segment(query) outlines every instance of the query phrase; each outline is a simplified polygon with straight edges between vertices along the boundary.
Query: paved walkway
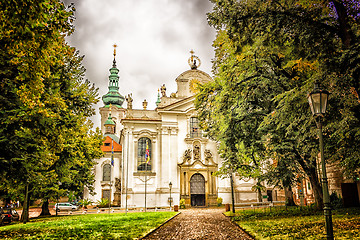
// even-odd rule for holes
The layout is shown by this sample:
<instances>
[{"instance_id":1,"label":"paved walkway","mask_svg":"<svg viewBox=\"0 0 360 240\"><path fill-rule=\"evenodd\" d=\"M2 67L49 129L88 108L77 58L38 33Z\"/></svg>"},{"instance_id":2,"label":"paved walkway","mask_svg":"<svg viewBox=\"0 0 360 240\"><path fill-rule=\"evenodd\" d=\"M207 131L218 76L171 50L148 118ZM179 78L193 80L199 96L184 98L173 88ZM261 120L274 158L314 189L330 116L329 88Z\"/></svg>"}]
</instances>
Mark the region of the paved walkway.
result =
<instances>
[{"instance_id":1,"label":"paved walkway","mask_svg":"<svg viewBox=\"0 0 360 240\"><path fill-rule=\"evenodd\" d=\"M245 240L252 239L248 234L241 230L238 226L231 222L229 218L225 217L222 213L225 209L199 208L181 210L181 214L180 214L161 227L142 239L179 239L183 240L198 239L247 239Z\"/></svg>"}]
</instances>

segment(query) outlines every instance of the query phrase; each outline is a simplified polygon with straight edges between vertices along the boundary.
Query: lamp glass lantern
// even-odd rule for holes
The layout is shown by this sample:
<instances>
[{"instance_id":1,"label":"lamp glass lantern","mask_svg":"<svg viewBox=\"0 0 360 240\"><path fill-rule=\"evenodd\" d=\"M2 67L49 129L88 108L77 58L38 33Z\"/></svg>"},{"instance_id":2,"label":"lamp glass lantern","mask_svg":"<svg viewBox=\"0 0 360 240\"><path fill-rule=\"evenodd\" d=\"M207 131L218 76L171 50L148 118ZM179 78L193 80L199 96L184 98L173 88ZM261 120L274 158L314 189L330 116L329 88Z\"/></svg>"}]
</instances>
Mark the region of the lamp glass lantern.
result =
<instances>
[{"instance_id":1,"label":"lamp glass lantern","mask_svg":"<svg viewBox=\"0 0 360 240\"><path fill-rule=\"evenodd\" d=\"M313 91L312 92L308 94L308 100L313 116L322 116L324 115L326 111L329 93L328 91L320 89L318 84L316 83L315 82L315 87Z\"/></svg>"}]
</instances>

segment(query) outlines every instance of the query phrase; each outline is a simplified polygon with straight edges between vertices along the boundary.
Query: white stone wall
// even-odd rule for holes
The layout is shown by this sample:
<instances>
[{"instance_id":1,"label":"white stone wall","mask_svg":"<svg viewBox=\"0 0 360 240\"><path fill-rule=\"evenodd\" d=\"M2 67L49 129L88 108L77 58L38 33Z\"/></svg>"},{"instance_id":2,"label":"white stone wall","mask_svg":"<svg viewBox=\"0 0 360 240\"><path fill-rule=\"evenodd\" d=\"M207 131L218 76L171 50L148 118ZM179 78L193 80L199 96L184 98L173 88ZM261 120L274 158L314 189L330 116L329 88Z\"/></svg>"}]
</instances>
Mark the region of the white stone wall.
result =
<instances>
[{"instance_id":1,"label":"white stone wall","mask_svg":"<svg viewBox=\"0 0 360 240\"><path fill-rule=\"evenodd\" d=\"M193 148L193 139L189 139L190 127L189 117L196 117L196 112L193 103L193 98L189 85L191 81L197 81L206 82L212 80L207 74L198 70L191 70L183 73L176 80L178 84L178 91L176 97L163 97L157 109L153 110L131 110L112 108L113 119L116 123L116 135L120 137L120 130L123 129L120 143L123 148L121 155L116 157L111 179L114 183L116 177L120 178L122 186L121 206L125 207L127 193L127 207L143 208L145 204L145 180L143 175L137 171L137 148L138 140L142 137L150 137L152 144L152 153L151 157L152 173L148 175L146 195L147 201L147 206L152 208L169 206L168 200L170 196L169 182L173 183L171 194L173 200L172 205L179 205L180 197L180 169L178 164L182 163L185 150ZM250 189L255 184L251 181L245 182L234 177L236 191L240 201L257 201L256 193ZM96 195L90 197L94 202L101 198L102 189L107 188L101 185L102 175L102 165L111 158L108 152L98 163L95 168L96 177L95 188ZM215 178L217 195L223 199L223 203L231 203L230 182L228 178ZM200 159L205 160L204 153L206 149L211 151L214 163L221 167L221 160L217 152L217 143L207 139L198 139L201 146ZM109 114L109 108L100 108L103 125ZM116 189L113 183L112 194Z\"/></svg>"},{"instance_id":2,"label":"white stone wall","mask_svg":"<svg viewBox=\"0 0 360 240\"><path fill-rule=\"evenodd\" d=\"M85 188L84 194L84 198L90 199L93 203L94 204L101 200L102 194L102 190L105 189L110 189L110 187L108 186L102 186L103 182L102 180L103 174L103 165L107 163L111 164L111 153L105 153L104 157L96 160L97 163L94 168L95 179L94 186L94 195L91 195L89 191ZM115 178L121 178L121 154L119 153L114 153L114 165L111 169L111 185L112 183L111 189L112 197L111 201L113 201L113 195L115 191Z\"/></svg>"}]
</instances>

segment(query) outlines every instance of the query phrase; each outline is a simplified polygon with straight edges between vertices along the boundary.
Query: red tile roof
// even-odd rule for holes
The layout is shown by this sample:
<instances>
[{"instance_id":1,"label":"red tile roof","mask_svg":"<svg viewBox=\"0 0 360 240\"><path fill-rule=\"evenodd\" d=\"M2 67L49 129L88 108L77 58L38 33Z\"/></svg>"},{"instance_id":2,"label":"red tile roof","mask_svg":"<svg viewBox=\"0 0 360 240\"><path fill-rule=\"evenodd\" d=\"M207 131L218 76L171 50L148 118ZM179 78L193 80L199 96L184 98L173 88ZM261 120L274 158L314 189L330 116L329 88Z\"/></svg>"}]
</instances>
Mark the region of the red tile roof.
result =
<instances>
[{"instance_id":1,"label":"red tile roof","mask_svg":"<svg viewBox=\"0 0 360 240\"><path fill-rule=\"evenodd\" d=\"M107 136L106 137L104 141L103 140L103 145L101 146L101 150L104 152L111 152L112 147L112 143L113 142L114 146L114 152L121 152L122 150L122 146L118 143L114 141L112 141L112 139L111 137ZM107 146L104 145L107 143L109 143L109 145Z\"/></svg>"}]
</instances>

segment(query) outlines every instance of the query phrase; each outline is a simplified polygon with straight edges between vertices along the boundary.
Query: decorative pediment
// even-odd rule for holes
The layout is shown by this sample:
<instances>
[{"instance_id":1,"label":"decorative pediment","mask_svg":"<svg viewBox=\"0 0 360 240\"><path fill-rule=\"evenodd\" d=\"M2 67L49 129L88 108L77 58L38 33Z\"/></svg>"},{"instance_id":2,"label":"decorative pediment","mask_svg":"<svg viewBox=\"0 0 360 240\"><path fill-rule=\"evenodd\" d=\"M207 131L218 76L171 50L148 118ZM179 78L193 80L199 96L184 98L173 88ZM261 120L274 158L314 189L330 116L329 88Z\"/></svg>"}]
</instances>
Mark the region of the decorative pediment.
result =
<instances>
[{"instance_id":1,"label":"decorative pediment","mask_svg":"<svg viewBox=\"0 0 360 240\"><path fill-rule=\"evenodd\" d=\"M152 141L156 140L156 139L158 132L154 132L147 129L142 129L144 130L137 131L133 131L133 134L136 139L139 139L141 137L148 137L153 140Z\"/></svg>"},{"instance_id":2,"label":"decorative pediment","mask_svg":"<svg viewBox=\"0 0 360 240\"><path fill-rule=\"evenodd\" d=\"M205 159L202 160L196 151L201 150L197 148L200 146L195 145L193 150L189 149L185 150L185 151L183 155L183 162L179 164L177 164L181 167L186 167L196 169L202 169L210 167L217 167L218 165L213 161L212 154L209 150L205 150L204 155Z\"/></svg>"},{"instance_id":3,"label":"decorative pediment","mask_svg":"<svg viewBox=\"0 0 360 240\"><path fill-rule=\"evenodd\" d=\"M203 165L201 161L197 161L193 164L192 168L197 169L201 169L206 168L204 165L204 163Z\"/></svg>"},{"instance_id":4,"label":"decorative pediment","mask_svg":"<svg viewBox=\"0 0 360 240\"><path fill-rule=\"evenodd\" d=\"M191 163L187 163L185 162L178 164L180 168L181 167L185 167L193 169L203 169L217 167L217 164L213 163L214 164L206 164L199 160L197 160Z\"/></svg>"}]
</instances>

